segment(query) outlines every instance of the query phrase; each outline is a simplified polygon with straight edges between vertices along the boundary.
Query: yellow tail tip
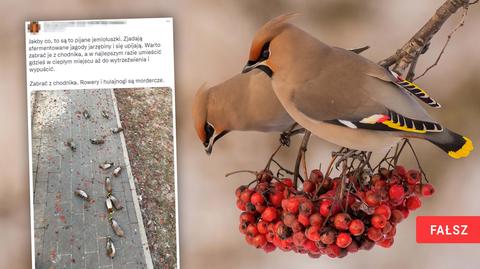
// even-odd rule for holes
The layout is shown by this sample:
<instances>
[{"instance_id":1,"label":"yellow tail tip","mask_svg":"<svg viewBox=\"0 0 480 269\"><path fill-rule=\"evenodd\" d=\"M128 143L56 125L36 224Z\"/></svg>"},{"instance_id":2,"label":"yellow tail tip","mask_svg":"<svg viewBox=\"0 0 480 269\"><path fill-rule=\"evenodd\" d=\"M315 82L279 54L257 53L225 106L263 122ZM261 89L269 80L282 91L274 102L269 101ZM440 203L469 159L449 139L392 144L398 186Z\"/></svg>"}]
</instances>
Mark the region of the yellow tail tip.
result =
<instances>
[{"instance_id":1,"label":"yellow tail tip","mask_svg":"<svg viewBox=\"0 0 480 269\"><path fill-rule=\"evenodd\" d=\"M472 141L467 137L464 136L463 138L465 141L465 142L461 148L459 150L455 151L449 151L448 154L451 157L457 159L465 157L467 157L474 148Z\"/></svg>"}]
</instances>

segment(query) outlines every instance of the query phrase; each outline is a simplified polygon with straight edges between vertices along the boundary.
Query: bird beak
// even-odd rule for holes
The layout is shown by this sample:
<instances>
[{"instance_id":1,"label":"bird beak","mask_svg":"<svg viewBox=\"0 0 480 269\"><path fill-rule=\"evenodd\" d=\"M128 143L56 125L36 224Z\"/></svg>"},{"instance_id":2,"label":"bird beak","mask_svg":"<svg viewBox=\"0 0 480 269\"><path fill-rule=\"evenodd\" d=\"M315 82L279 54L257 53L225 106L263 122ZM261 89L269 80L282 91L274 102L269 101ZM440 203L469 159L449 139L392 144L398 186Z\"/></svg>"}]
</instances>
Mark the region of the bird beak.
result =
<instances>
[{"instance_id":1,"label":"bird beak","mask_svg":"<svg viewBox=\"0 0 480 269\"><path fill-rule=\"evenodd\" d=\"M273 73L273 72L270 66L268 65L267 60L263 60L265 61L254 63L250 61L245 65L242 71L242 73L246 73L256 68L260 69L262 71L268 75L270 77L272 77Z\"/></svg>"},{"instance_id":2,"label":"bird beak","mask_svg":"<svg viewBox=\"0 0 480 269\"><path fill-rule=\"evenodd\" d=\"M229 132L228 130L225 130L223 131L217 135L212 139L210 139L208 143L204 142L205 151L207 155L211 155L212 151L213 151L213 147L216 142L217 141Z\"/></svg>"},{"instance_id":3,"label":"bird beak","mask_svg":"<svg viewBox=\"0 0 480 269\"><path fill-rule=\"evenodd\" d=\"M261 63L259 62L253 63L250 61L248 61L246 65L244 67L242 71L242 73L246 73L249 72L255 68Z\"/></svg>"},{"instance_id":4,"label":"bird beak","mask_svg":"<svg viewBox=\"0 0 480 269\"><path fill-rule=\"evenodd\" d=\"M205 151L207 155L211 155L211 153L213 149L213 144L208 145L206 148L205 146Z\"/></svg>"}]
</instances>

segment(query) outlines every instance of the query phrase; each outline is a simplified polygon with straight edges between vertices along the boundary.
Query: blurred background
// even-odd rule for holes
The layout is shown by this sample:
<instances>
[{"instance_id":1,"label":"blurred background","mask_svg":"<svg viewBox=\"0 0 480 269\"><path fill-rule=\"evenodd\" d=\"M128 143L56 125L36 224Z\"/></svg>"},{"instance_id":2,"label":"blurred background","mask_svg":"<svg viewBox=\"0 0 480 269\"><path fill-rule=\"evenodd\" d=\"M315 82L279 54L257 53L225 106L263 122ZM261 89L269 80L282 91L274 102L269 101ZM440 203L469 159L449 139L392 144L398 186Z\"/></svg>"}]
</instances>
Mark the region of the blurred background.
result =
<instances>
[{"instance_id":1,"label":"blurred background","mask_svg":"<svg viewBox=\"0 0 480 269\"><path fill-rule=\"evenodd\" d=\"M424 200L424 206L399 226L393 247L389 249L376 248L367 252L363 251L340 260L327 258L311 259L305 256L277 251L268 255L247 245L238 230L238 210L235 206L234 188L250 181L252 176L239 174L226 179L225 173L240 169L260 170L278 142L278 135L257 133L231 133L217 143L212 156L207 156L192 127L191 104L194 93L202 83L217 84L239 72L246 62L251 39L257 28L274 16L289 12L302 13L292 22L329 44L347 48L370 45L364 56L377 61L389 56L414 34L443 2L443 0L399 0L383 1L379 0L265 1L246 0L240 1L146 1L102 0L62 1L58 0L30 1L2 0L0 4L1 23L0 28L0 125L0 268L30 268L30 252L27 125L24 42L24 20L37 20L153 17L174 16L175 41L176 99L181 268L462 268L480 268L480 244L439 245L415 243L415 215L480 215L480 175L479 161L480 113L480 56L478 52L480 21L480 5L471 6L465 25L455 34L438 66L418 82L444 106L441 110L429 110L435 117L451 129L470 137L478 149L467 159L455 160L426 143L415 142L424 168L437 190L432 198ZM460 13L451 17L435 37L427 54L422 56L417 67L418 74L435 60L448 34L460 20ZM309 147L307 158L310 169L327 161L330 152L336 147L314 138ZM285 164L293 164L299 141L297 137L293 142L292 148L281 153L279 159ZM414 167L413 157L401 161L408 167Z\"/></svg>"}]
</instances>

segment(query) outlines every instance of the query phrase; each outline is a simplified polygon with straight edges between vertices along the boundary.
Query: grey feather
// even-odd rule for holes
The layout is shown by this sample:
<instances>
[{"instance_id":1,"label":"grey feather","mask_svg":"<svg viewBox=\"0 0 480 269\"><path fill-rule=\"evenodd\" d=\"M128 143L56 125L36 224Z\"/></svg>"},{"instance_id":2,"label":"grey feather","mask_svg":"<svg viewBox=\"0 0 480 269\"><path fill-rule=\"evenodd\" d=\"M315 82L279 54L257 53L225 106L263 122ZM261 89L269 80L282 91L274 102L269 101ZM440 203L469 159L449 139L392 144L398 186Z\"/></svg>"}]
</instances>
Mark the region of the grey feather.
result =
<instances>
[{"instance_id":1,"label":"grey feather","mask_svg":"<svg viewBox=\"0 0 480 269\"><path fill-rule=\"evenodd\" d=\"M332 48L324 60L327 64L321 64L317 74L313 79L306 82L293 93L292 100L296 107L306 115L314 120L323 121L337 119L356 121L374 114L387 114L389 109L410 118L423 121L435 122L413 96L392 82L393 77L386 70L365 58L349 51L339 48ZM311 100L318 100L317 104Z\"/></svg>"}]
</instances>

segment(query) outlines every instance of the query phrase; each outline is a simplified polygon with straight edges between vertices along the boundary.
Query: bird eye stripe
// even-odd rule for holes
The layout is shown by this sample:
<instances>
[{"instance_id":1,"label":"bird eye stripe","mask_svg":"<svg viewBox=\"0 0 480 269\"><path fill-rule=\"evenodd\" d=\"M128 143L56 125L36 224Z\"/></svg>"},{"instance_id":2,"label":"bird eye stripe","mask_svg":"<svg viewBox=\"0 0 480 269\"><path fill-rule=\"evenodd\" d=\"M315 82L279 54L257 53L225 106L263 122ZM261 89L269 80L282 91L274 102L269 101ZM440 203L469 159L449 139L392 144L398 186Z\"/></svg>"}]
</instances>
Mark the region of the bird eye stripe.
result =
<instances>
[{"instance_id":1,"label":"bird eye stripe","mask_svg":"<svg viewBox=\"0 0 480 269\"><path fill-rule=\"evenodd\" d=\"M214 134L215 131L212 125L207 122L207 124L206 122L204 126L205 134L206 134L205 141L203 142L207 143L209 142L211 138Z\"/></svg>"},{"instance_id":2,"label":"bird eye stripe","mask_svg":"<svg viewBox=\"0 0 480 269\"><path fill-rule=\"evenodd\" d=\"M257 59L257 60L251 62L253 62L252 64L259 62L261 62L267 59L270 55L269 49L270 43L270 42L266 42L263 46L260 52L259 51L259 55Z\"/></svg>"}]
</instances>

